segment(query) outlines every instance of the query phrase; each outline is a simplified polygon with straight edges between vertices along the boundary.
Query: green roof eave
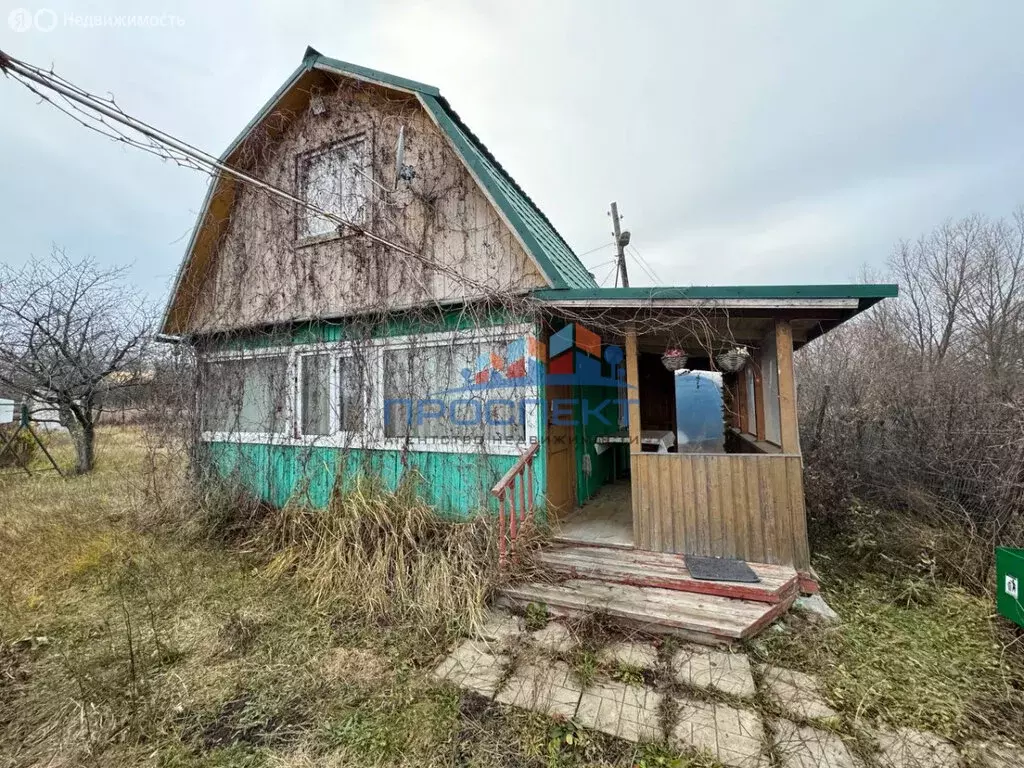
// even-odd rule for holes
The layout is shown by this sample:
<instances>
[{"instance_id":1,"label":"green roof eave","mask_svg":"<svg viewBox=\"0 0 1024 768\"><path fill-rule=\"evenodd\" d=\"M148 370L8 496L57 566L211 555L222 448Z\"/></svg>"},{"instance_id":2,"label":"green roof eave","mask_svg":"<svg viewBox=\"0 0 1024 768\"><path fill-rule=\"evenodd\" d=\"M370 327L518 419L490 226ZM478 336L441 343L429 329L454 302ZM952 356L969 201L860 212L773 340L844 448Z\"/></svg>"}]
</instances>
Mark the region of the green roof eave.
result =
<instances>
[{"instance_id":1,"label":"green roof eave","mask_svg":"<svg viewBox=\"0 0 1024 768\"><path fill-rule=\"evenodd\" d=\"M659 300L689 300L693 301L740 300L780 301L826 299L857 299L862 310L881 300L898 296L897 284L830 284L826 285L807 285L681 286L575 289L560 290L544 289L532 293L536 298L548 302L621 301L624 305Z\"/></svg>"}]
</instances>

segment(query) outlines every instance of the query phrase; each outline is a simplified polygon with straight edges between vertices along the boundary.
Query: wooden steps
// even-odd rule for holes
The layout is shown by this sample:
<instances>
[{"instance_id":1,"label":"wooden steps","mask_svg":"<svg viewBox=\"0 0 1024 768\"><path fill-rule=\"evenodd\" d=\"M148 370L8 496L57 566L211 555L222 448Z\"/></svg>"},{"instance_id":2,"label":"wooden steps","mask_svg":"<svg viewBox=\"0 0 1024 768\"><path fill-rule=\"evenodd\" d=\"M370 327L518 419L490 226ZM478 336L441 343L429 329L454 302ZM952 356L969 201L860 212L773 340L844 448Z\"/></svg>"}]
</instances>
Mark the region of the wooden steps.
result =
<instances>
[{"instance_id":1,"label":"wooden steps","mask_svg":"<svg viewBox=\"0 0 1024 768\"><path fill-rule=\"evenodd\" d=\"M554 614L580 615L590 613L603 613L617 621L645 631L680 635L692 641L714 645L725 644L751 637L785 612L795 598L795 594L778 602L768 603L654 587L604 582L587 579L569 579L558 583L530 582L505 588L499 601L508 605L524 607L530 603L542 603Z\"/></svg>"},{"instance_id":2,"label":"wooden steps","mask_svg":"<svg viewBox=\"0 0 1024 768\"><path fill-rule=\"evenodd\" d=\"M791 567L750 563L751 567L761 580L757 583L746 583L698 580L690 576L682 556L615 547L556 544L540 551L537 556L538 562L553 572L567 577L684 592L772 604L780 604L795 598L799 590L798 573Z\"/></svg>"}]
</instances>

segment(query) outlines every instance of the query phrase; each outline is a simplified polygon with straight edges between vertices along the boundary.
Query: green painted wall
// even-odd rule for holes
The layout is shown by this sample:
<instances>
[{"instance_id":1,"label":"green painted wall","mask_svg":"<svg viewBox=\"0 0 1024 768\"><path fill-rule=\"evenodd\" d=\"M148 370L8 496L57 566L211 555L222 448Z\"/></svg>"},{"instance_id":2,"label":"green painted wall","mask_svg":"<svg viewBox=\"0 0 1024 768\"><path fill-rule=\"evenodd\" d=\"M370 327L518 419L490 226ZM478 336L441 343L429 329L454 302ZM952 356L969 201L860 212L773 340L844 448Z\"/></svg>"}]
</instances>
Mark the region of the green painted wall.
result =
<instances>
[{"instance_id":1,"label":"green painted wall","mask_svg":"<svg viewBox=\"0 0 1024 768\"><path fill-rule=\"evenodd\" d=\"M484 509L496 514L498 505L489 490L515 463L517 457L425 452L406 452L387 450L365 450L219 442L207 444L208 458L221 476L240 483L261 499L275 506L281 506L290 501L315 507L325 506L337 481L341 480L343 486L360 474L379 479L392 491L407 474L420 481L418 487L423 498L446 517L464 519ZM543 461L540 454L535 463L534 484L535 499L541 497L544 485Z\"/></svg>"},{"instance_id":2,"label":"green painted wall","mask_svg":"<svg viewBox=\"0 0 1024 768\"><path fill-rule=\"evenodd\" d=\"M325 506L338 480L344 485L360 473L380 480L393 490L403 478L410 475L419 479L419 490L424 499L445 516L462 520L484 509L496 514L498 504L489 491L515 463L518 457L461 453L337 448L226 442L206 443L207 458L220 475L238 482L264 501L279 507L290 500L316 507ZM496 311L482 315L452 311L432 316L397 314L373 322L314 322L260 332L205 340L203 350L256 349L263 347L445 331L523 323L527 320ZM546 482L546 451L539 451L534 461L534 496L542 505Z\"/></svg>"}]
</instances>

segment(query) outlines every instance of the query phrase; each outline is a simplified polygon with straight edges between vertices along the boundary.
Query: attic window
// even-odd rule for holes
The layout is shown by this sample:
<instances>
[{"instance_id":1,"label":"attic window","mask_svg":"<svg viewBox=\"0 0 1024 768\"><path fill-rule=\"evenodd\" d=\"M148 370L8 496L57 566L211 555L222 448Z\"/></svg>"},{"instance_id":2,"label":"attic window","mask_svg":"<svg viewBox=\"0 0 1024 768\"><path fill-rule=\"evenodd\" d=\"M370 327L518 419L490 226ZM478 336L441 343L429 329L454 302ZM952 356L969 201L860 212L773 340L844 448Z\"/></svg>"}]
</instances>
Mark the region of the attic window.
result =
<instances>
[{"instance_id":1,"label":"attic window","mask_svg":"<svg viewBox=\"0 0 1024 768\"><path fill-rule=\"evenodd\" d=\"M321 210L350 222L361 225L366 223L368 204L368 185L369 167L364 136L358 136L320 149L297 155L298 188L302 199ZM340 233L339 223L305 207L299 207L297 234L298 239L320 238Z\"/></svg>"}]
</instances>

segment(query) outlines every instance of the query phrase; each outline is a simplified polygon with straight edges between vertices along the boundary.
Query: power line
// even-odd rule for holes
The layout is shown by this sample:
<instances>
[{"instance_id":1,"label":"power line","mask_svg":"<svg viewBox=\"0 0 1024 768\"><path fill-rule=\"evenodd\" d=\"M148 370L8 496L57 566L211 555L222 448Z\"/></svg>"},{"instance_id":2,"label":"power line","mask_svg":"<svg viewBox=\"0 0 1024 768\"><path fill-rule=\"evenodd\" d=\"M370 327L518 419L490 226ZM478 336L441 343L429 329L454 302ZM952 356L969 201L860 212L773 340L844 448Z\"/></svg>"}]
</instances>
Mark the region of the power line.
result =
<instances>
[{"instance_id":1,"label":"power line","mask_svg":"<svg viewBox=\"0 0 1024 768\"><path fill-rule=\"evenodd\" d=\"M589 255L598 251L614 246L614 243L609 242L586 251L582 253L576 254L578 258Z\"/></svg>"},{"instance_id":2,"label":"power line","mask_svg":"<svg viewBox=\"0 0 1024 768\"><path fill-rule=\"evenodd\" d=\"M662 282L651 264L646 261L635 245L630 244L629 247L634 257L651 277L654 281L658 283Z\"/></svg>"},{"instance_id":3,"label":"power line","mask_svg":"<svg viewBox=\"0 0 1024 768\"><path fill-rule=\"evenodd\" d=\"M417 258L422 258L419 254L372 232L360 225L319 207L282 189L230 166L200 149L127 114L111 99L104 99L89 92L52 72L14 58L0 50L0 70L23 85L36 95L82 125L112 139L157 155L165 159L169 158L182 165L205 171L213 175L214 171L223 172L260 189L306 209L340 226L344 226L376 242ZM114 135L88 123L31 85L26 80L57 93L74 110L89 120L94 120ZM139 141L107 122L107 118L149 139L148 143ZM102 116L86 113L76 104Z\"/></svg>"}]
</instances>

